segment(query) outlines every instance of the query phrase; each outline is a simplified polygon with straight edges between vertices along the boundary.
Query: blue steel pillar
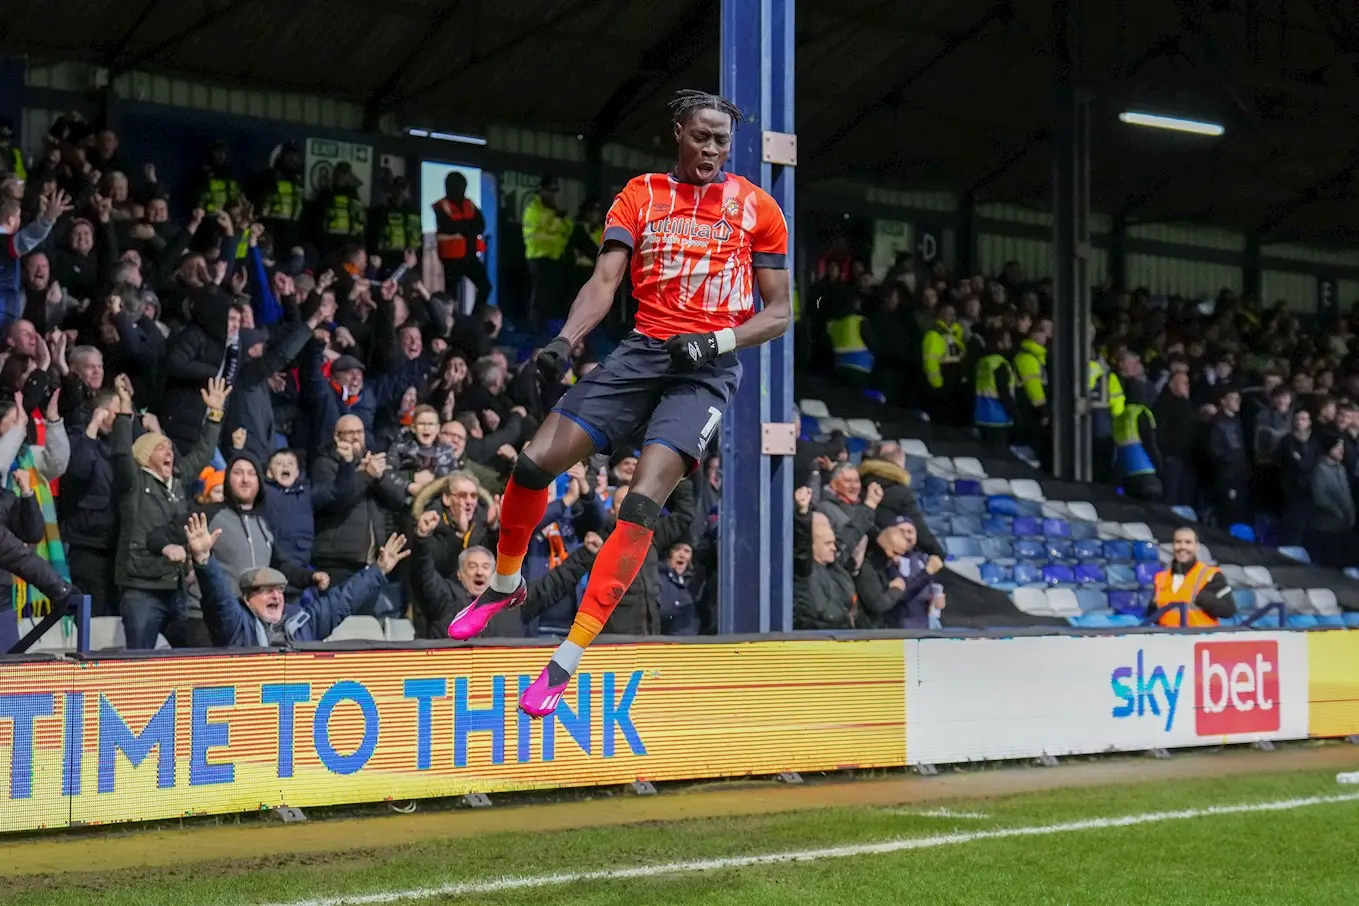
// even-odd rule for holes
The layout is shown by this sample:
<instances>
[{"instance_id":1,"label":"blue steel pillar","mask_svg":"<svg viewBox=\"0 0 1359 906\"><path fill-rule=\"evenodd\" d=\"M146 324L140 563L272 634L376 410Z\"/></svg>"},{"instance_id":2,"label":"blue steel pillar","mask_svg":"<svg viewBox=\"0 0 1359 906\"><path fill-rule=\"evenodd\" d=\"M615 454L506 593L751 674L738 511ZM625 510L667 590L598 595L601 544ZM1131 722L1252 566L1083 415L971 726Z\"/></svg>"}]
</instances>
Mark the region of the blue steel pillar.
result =
<instances>
[{"instance_id":1,"label":"blue steel pillar","mask_svg":"<svg viewBox=\"0 0 1359 906\"><path fill-rule=\"evenodd\" d=\"M796 423L793 389L793 341L790 333L758 349L742 351L743 382L722 423L721 446L723 477L719 561L719 628L722 633L778 632L792 630L792 456L763 454L764 425ZM736 132L727 169L760 185L779 203L789 221L789 275L795 275L793 168L766 160L765 133L794 134L794 0L721 0L721 92L741 109L747 120Z\"/></svg>"}]
</instances>

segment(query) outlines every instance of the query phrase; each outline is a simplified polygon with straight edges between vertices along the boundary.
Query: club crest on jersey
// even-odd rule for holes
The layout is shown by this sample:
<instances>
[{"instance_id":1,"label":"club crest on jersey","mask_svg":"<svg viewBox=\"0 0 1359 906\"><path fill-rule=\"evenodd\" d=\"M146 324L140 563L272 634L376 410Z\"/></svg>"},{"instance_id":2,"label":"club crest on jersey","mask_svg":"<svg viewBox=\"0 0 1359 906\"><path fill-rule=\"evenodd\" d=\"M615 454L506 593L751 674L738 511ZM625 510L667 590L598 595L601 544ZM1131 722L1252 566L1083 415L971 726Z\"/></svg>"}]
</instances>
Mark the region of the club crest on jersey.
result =
<instances>
[{"instance_id":1,"label":"club crest on jersey","mask_svg":"<svg viewBox=\"0 0 1359 906\"><path fill-rule=\"evenodd\" d=\"M733 236L733 229L725 219L713 224L703 223L691 217L668 217L651 221L648 226L649 232L659 235L679 238L686 241L706 241L726 242Z\"/></svg>"},{"instance_id":2,"label":"club crest on jersey","mask_svg":"<svg viewBox=\"0 0 1359 906\"><path fill-rule=\"evenodd\" d=\"M736 217L740 212L741 205L737 198L730 198L725 200L722 206L723 214L728 217Z\"/></svg>"}]
</instances>

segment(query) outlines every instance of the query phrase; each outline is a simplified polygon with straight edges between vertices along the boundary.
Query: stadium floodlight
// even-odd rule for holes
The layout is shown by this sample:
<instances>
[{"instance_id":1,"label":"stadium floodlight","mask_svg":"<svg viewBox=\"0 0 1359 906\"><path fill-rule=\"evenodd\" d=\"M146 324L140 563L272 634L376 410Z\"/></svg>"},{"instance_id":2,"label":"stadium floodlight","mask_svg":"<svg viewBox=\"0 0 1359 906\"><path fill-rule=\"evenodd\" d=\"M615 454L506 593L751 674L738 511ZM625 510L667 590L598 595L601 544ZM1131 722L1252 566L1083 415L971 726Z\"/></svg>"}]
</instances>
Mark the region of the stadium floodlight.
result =
<instances>
[{"instance_id":1,"label":"stadium floodlight","mask_svg":"<svg viewBox=\"0 0 1359 906\"><path fill-rule=\"evenodd\" d=\"M463 144L482 146L487 145L487 141L484 137L428 130L416 128L407 129L407 134L414 137L421 137Z\"/></svg>"},{"instance_id":2,"label":"stadium floodlight","mask_svg":"<svg viewBox=\"0 0 1359 906\"><path fill-rule=\"evenodd\" d=\"M1119 120L1126 124L1184 132L1200 135L1215 137L1223 135L1226 129L1220 124L1161 115L1131 111L1119 113Z\"/></svg>"}]
</instances>

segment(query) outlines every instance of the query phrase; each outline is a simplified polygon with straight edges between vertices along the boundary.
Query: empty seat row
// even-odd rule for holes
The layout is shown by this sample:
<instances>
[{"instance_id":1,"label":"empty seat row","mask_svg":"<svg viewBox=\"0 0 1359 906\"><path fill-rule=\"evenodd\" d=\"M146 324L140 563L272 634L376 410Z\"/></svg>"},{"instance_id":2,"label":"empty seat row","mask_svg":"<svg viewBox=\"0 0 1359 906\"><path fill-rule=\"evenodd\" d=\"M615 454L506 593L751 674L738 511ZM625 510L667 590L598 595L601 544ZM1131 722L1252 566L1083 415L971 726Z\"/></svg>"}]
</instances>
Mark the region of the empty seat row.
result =
<instances>
[{"instance_id":1,"label":"empty seat row","mask_svg":"<svg viewBox=\"0 0 1359 906\"><path fill-rule=\"evenodd\" d=\"M1117 540L1102 541L1096 538L1069 539L1058 537L1032 538L1017 537L1012 539L1007 532L992 531L985 521L980 526L987 534L979 536L976 530L969 530L973 521L970 517L952 517L949 523L953 533L945 537L943 542L947 553L956 558L978 557L984 560L1014 560L1068 562L1096 561L1118 563L1147 563L1159 566L1163 559L1161 548L1153 542ZM934 520L929 520L930 527L934 529Z\"/></svg>"},{"instance_id":2,"label":"empty seat row","mask_svg":"<svg viewBox=\"0 0 1359 906\"><path fill-rule=\"evenodd\" d=\"M991 562L979 563L978 574L984 584L1001 589L1028 586L1083 586L1122 589L1152 588L1155 577L1160 568L1159 564L1139 563L1134 566L1123 564L1101 564L1090 560L1071 565L1056 563L1043 564L1022 560L1011 565Z\"/></svg>"}]
</instances>

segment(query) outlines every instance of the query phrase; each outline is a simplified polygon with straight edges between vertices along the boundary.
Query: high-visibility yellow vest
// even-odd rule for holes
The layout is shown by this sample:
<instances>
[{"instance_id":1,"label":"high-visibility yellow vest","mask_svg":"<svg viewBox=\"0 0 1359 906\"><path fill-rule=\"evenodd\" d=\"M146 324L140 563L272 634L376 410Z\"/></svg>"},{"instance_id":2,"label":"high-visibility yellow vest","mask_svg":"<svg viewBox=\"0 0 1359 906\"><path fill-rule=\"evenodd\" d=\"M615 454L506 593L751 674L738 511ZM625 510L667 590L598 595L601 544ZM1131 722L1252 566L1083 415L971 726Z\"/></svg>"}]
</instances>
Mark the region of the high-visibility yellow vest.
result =
<instances>
[{"instance_id":1,"label":"high-visibility yellow vest","mask_svg":"<svg viewBox=\"0 0 1359 906\"><path fill-rule=\"evenodd\" d=\"M859 314L853 314L829 321L826 328L831 341L836 368L871 374L874 364L874 357L867 347L862 337L862 328L865 318Z\"/></svg>"},{"instance_id":2,"label":"high-visibility yellow vest","mask_svg":"<svg viewBox=\"0 0 1359 906\"><path fill-rule=\"evenodd\" d=\"M357 197L337 193L332 195L326 217L326 231L331 237L352 236L362 236L366 217L363 206Z\"/></svg>"},{"instance_id":3,"label":"high-visibility yellow vest","mask_svg":"<svg viewBox=\"0 0 1359 906\"><path fill-rule=\"evenodd\" d=\"M301 184L289 178L276 178L274 189L264 200L264 209L261 213L261 217L282 221L298 221L301 217L303 206L303 188Z\"/></svg>"},{"instance_id":4,"label":"high-visibility yellow vest","mask_svg":"<svg viewBox=\"0 0 1359 906\"><path fill-rule=\"evenodd\" d=\"M1048 380L1046 365L1047 348L1027 338L1021 344L1021 348L1014 358L1015 371L1029 401L1035 408L1045 405Z\"/></svg>"},{"instance_id":5,"label":"high-visibility yellow vest","mask_svg":"<svg viewBox=\"0 0 1359 906\"><path fill-rule=\"evenodd\" d=\"M386 250L420 249L423 244L423 230L419 214L395 209L388 209L380 227L379 248Z\"/></svg>"},{"instance_id":6,"label":"high-visibility yellow vest","mask_svg":"<svg viewBox=\"0 0 1359 906\"><path fill-rule=\"evenodd\" d=\"M1117 449L1120 472L1123 477L1132 477L1141 475L1156 474L1155 466L1146 451L1140 435L1139 420L1141 415L1145 414L1154 429L1155 420L1151 410L1140 404L1130 404L1114 419L1113 434Z\"/></svg>"},{"instance_id":7,"label":"high-visibility yellow vest","mask_svg":"<svg viewBox=\"0 0 1359 906\"><path fill-rule=\"evenodd\" d=\"M922 346L923 368L928 382L933 389L940 389L944 386L942 367L961 364L965 350L962 326L956 323L950 326L940 321L923 337Z\"/></svg>"},{"instance_id":8,"label":"high-visibility yellow vest","mask_svg":"<svg viewBox=\"0 0 1359 906\"><path fill-rule=\"evenodd\" d=\"M1004 380L1013 388L1013 373L1010 363L1000 354L990 354L982 358L977 365L974 383L975 396L973 423L979 427L1010 427L1013 423L1009 413L1002 404L999 393L1000 380Z\"/></svg>"},{"instance_id":9,"label":"high-visibility yellow vest","mask_svg":"<svg viewBox=\"0 0 1359 906\"><path fill-rule=\"evenodd\" d=\"M566 248L573 226L572 219L560 215L543 203L541 197L534 195L524 211L522 225L526 259L560 259Z\"/></svg>"}]
</instances>

